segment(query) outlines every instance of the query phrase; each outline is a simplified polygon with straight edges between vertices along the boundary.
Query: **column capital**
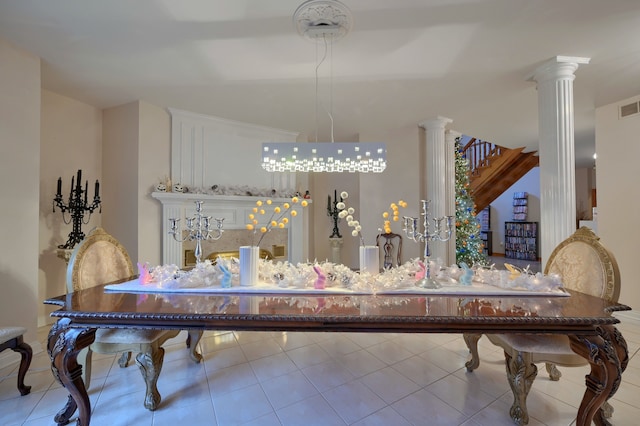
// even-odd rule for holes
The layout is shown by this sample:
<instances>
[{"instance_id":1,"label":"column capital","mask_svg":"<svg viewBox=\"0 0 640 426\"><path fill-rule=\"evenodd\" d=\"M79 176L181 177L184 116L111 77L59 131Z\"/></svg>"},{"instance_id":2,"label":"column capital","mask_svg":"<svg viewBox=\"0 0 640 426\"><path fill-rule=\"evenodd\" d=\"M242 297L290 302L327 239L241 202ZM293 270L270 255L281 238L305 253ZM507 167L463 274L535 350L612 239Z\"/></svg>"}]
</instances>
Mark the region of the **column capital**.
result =
<instances>
[{"instance_id":1,"label":"column capital","mask_svg":"<svg viewBox=\"0 0 640 426\"><path fill-rule=\"evenodd\" d=\"M444 129L446 125L453 122L453 120L446 117L440 116L436 116L436 117L429 119L423 121L419 123L419 127L426 129L424 130L435 128L439 128Z\"/></svg>"},{"instance_id":2,"label":"column capital","mask_svg":"<svg viewBox=\"0 0 640 426\"><path fill-rule=\"evenodd\" d=\"M446 130L445 135L445 137L457 138L462 136L462 133L454 130L449 129L451 130Z\"/></svg>"},{"instance_id":3,"label":"column capital","mask_svg":"<svg viewBox=\"0 0 640 426\"><path fill-rule=\"evenodd\" d=\"M581 64L589 64L590 58L583 57L557 56L537 67L531 74L527 76L527 81L544 82L542 81L556 80L566 78L575 79L574 73Z\"/></svg>"}]
</instances>

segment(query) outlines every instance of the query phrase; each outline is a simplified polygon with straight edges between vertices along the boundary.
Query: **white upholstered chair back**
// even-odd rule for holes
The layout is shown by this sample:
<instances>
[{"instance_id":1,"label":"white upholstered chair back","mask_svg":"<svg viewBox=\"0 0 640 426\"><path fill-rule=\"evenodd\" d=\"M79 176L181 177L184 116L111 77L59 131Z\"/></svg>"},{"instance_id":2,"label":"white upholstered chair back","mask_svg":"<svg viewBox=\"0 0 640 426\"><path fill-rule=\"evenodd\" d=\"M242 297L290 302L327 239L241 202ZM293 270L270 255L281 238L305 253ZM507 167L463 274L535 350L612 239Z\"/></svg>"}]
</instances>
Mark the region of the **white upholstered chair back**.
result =
<instances>
[{"instance_id":1,"label":"white upholstered chair back","mask_svg":"<svg viewBox=\"0 0 640 426\"><path fill-rule=\"evenodd\" d=\"M604 247L591 229L587 227L582 227L557 246L551 254L545 268L545 274L557 274L561 276L564 286L569 289L578 291L612 301L617 301L620 293L620 272L616 261L612 254Z\"/></svg>"},{"instance_id":2,"label":"white upholstered chair back","mask_svg":"<svg viewBox=\"0 0 640 426\"><path fill-rule=\"evenodd\" d=\"M135 274L131 260L125 248L112 236L106 232L101 227L97 227L88 234L76 247L71 255L67 271L67 291L70 292L129 277Z\"/></svg>"}]
</instances>

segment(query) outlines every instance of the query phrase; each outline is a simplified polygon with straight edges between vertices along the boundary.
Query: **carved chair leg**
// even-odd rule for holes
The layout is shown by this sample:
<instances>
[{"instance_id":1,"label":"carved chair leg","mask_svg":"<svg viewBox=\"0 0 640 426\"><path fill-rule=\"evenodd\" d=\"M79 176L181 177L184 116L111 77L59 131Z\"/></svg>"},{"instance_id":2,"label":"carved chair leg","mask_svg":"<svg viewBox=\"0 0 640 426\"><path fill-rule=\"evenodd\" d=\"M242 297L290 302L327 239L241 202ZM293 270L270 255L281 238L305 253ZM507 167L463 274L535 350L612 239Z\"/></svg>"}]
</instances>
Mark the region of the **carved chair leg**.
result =
<instances>
[{"instance_id":1,"label":"carved chair leg","mask_svg":"<svg viewBox=\"0 0 640 426\"><path fill-rule=\"evenodd\" d=\"M526 399L534 380L537 375L537 367L532 361L532 353L515 352L512 354L505 352L506 370L509 383L514 397L514 401L510 411L510 415L513 421L519 425L528 424L529 420L528 411L526 405Z\"/></svg>"},{"instance_id":2,"label":"carved chair leg","mask_svg":"<svg viewBox=\"0 0 640 426\"><path fill-rule=\"evenodd\" d=\"M15 341L15 347L11 347L13 351L20 353L21 357L17 381L17 386L20 393L22 396L29 394L32 386L25 386L24 381L26 374L31 363L33 353L31 346L23 341L23 336L18 336Z\"/></svg>"},{"instance_id":3,"label":"carved chair leg","mask_svg":"<svg viewBox=\"0 0 640 426\"><path fill-rule=\"evenodd\" d=\"M483 334L474 334L464 333L463 337L471 355L471 359L464 364L468 372L472 372L474 370L478 367L480 362L479 358L478 349L478 342L482 335Z\"/></svg>"},{"instance_id":4,"label":"carved chair leg","mask_svg":"<svg viewBox=\"0 0 640 426\"><path fill-rule=\"evenodd\" d=\"M131 352L129 351L126 352L123 352L119 359L118 358L118 363L121 368L126 368L131 358Z\"/></svg>"},{"instance_id":5,"label":"carved chair leg","mask_svg":"<svg viewBox=\"0 0 640 426\"><path fill-rule=\"evenodd\" d=\"M546 370L549 376L550 380L554 381L558 381L561 378L562 374L557 368L557 366L553 363L545 363Z\"/></svg>"},{"instance_id":6,"label":"carved chair leg","mask_svg":"<svg viewBox=\"0 0 640 426\"><path fill-rule=\"evenodd\" d=\"M187 340L189 344L187 346L190 350L189 357L190 355L191 360L195 362L195 363L199 363L203 360L203 356L197 351L197 347L202 337L203 332L201 331L192 330L188 332L188 336Z\"/></svg>"},{"instance_id":7,"label":"carved chair leg","mask_svg":"<svg viewBox=\"0 0 640 426\"><path fill-rule=\"evenodd\" d=\"M165 350L161 347L152 349L148 352L139 353L136 357L136 362L139 367L146 384L146 392L144 405L148 410L153 411L157 408L161 401L161 396L157 388L157 381L162 368Z\"/></svg>"}]
</instances>

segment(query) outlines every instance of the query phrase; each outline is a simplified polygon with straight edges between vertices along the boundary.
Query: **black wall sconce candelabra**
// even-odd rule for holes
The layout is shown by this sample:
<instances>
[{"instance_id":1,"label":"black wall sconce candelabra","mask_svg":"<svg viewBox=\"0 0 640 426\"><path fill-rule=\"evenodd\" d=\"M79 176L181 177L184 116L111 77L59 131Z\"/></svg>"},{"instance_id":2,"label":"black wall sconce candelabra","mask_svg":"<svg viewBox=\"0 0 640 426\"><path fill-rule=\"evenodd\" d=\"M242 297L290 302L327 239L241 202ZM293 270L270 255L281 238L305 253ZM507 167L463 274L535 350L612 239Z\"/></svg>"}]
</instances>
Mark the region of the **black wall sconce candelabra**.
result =
<instances>
[{"instance_id":1,"label":"black wall sconce candelabra","mask_svg":"<svg viewBox=\"0 0 640 426\"><path fill-rule=\"evenodd\" d=\"M81 183L82 175L82 170L78 170L76 181L72 175L71 184L71 188L68 200L65 205L62 195L62 179L60 176L57 183L57 191L53 203L53 213L56 206L61 210L64 223L67 224L73 222L73 227L66 243L57 247L61 249L72 249L78 243L84 239L85 235L81 230L82 224L87 224L92 213L99 207L101 212L101 201L99 195L99 180L95 181L95 191L93 200L90 205L87 198L88 188L88 181L85 181L85 185L83 190ZM86 212L88 215L86 222L84 219Z\"/></svg>"},{"instance_id":2,"label":"black wall sconce candelabra","mask_svg":"<svg viewBox=\"0 0 640 426\"><path fill-rule=\"evenodd\" d=\"M332 202L330 194L328 197L327 215L333 219L333 231L330 238L342 238L338 226L339 219L338 215L340 211L337 207L338 203L344 201L341 196L339 201L337 195L337 190L334 190L334 199Z\"/></svg>"}]
</instances>

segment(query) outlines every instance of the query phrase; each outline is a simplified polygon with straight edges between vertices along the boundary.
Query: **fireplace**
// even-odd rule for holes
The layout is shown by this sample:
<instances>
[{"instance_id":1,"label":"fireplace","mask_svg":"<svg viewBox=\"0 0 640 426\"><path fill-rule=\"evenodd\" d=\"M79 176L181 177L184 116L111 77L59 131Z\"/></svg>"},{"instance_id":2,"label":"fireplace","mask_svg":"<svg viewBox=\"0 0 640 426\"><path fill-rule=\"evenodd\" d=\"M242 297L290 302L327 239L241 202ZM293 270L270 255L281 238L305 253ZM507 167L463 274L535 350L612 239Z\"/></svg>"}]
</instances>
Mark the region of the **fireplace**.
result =
<instances>
[{"instance_id":1,"label":"fireplace","mask_svg":"<svg viewBox=\"0 0 640 426\"><path fill-rule=\"evenodd\" d=\"M178 242L168 233L170 227L169 218L181 218L180 225L185 223L184 217L194 217L196 199L203 201L202 210L204 215L216 218L224 218L224 233L218 241L207 241L202 243L203 259L213 252L237 251L239 246L255 244L253 233L244 227L250 222L248 218L260 197L215 195L185 193L153 192L152 197L160 201L162 205L162 234L163 238L162 259L163 264L174 264L182 267L187 266L192 262L191 254L195 246L195 242ZM269 251L273 255L275 260L286 260L292 263L296 263L306 261L308 256L308 208L301 209L298 205L298 215L290 220L287 226L283 229L273 229L263 238L260 247ZM288 202L290 199L273 199L274 204Z\"/></svg>"}]
</instances>

